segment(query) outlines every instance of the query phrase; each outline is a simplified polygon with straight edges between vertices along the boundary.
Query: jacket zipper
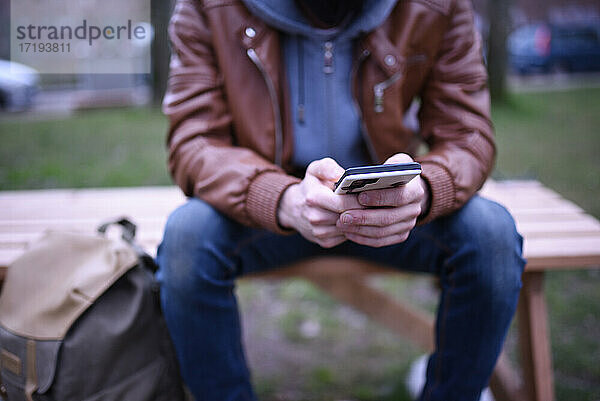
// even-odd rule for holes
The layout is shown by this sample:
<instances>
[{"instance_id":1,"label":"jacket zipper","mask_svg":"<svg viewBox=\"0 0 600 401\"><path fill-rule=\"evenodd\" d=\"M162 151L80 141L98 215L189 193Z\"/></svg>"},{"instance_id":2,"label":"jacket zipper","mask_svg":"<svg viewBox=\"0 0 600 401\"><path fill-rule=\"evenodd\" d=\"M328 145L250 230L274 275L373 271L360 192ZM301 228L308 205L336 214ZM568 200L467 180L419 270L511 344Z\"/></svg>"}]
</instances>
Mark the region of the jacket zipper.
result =
<instances>
[{"instance_id":1,"label":"jacket zipper","mask_svg":"<svg viewBox=\"0 0 600 401\"><path fill-rule=\"evenodd\" d=\"M264 65L253 48L247 49L247 55L256 66L265 80L268 90L270 98L272 103L275 121L275 163L282 168L283 140L282 125L281 116L281 112L277 95L274 84L271 78L267 73Z\"/></svg>"},{"instance_id":2,"label":"jacket zipper","mask_svg":"<svg viewBox=\"0 0 600 401\"><path fill-rule=\"evenodd\" d=\"M357 61L354 65L352 69L351 75L351 79L353 104L359 118L362 130L362 135L366 145L370 157L373 162L377 162L378 158L376 153L372 142L366 125L364 121L362 110L360 108L357 98L357 94L355 88L355 84L357 77L358 69L360 65L370 54L369 50L365 49L360 55Z\"/></svg>"},{"instance_id":3,"label":"jacket zipper","mask_svg":"<svg viewBox=\"0 0 600 401\"><path fill-rule=\"evenodd\" d=\"M375 113L382 113L384 110L383 104L384 100L384 91L393 84L401 78L403 74L402 71L398 71L385 81L375 84L373 88L374 94L374 109Z\"/></svg>"},{"instance_id":4,"label":"jacket zipper","mask_svg":"<svg viewBox=\"0 0 600 401\"><path fill-rule=\"evenodd\" d=\"M389 78L382 82L375 84L373 88L374 94L374 109L375 113L382 113L384 110L384 94L385 90L391 86L402 77L402 69ZM408 65L424 61L426 58L426 56L421 54L409 58L406 62L407 66Z\"/></svg>"}]
</instances>

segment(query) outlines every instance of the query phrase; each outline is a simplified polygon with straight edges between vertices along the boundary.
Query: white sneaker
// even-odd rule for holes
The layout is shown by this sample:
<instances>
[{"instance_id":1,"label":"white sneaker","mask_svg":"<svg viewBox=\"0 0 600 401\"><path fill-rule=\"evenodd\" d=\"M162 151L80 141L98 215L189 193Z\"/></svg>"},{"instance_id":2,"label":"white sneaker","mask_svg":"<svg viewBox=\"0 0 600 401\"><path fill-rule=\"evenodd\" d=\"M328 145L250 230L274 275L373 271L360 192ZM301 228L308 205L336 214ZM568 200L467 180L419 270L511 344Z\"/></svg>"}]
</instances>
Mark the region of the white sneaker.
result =
<instances>
[{"instance_id":1,"label":"white sneaker","mask_svg":"<svg viewBox=\"0 0 600 401\"><path fill-rule=\"evenodd\" d=\"M425 384L426 376L426 372L429 355L425 354L416 359L412 364L406 377L405 383L408 391L411 398L416 400L420 395ZM494 398L488 386L482 392L479 401L494 401Z\"/></svg>"}]
</instances>

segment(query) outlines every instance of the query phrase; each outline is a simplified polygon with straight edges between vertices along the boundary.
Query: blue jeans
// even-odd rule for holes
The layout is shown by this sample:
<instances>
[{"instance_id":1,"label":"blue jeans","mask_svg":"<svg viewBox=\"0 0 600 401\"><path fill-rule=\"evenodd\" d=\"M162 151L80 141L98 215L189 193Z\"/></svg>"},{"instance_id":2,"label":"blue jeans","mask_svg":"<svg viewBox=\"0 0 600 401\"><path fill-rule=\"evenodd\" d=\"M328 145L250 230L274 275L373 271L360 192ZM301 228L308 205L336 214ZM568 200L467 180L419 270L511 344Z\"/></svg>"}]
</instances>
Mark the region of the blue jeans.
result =
<instances>
[{"instance_id":1,"label":"blue jeans","mask_svg":"<svg viewBox=\"0 0 600 401\"><path fill-rule=\"evenodd\" d=\"M450 215L413 229L407 241L400 244L376 249L347 241L331 249L324 249L298 235L282 236L268 231L245 227L224 216L207 204L197 199L192 199L172 213L168 220L158 256L162 308L176 349L184 380L198 401L230 401L255 400L242 345L239 314L234 291L235 279L247 273L272 269L309 257L328 254L348 255L372 260L404 270L432 273L440 278L441 292L436 323L436 349L429 359L426 383L420 400L477 400L481 391L487 384L502 346L517 303L524 261L521 256L522 238L516 231L513 219L503 207L491 201L475 196L461 209Z\"/></svg>"}]
</instances>

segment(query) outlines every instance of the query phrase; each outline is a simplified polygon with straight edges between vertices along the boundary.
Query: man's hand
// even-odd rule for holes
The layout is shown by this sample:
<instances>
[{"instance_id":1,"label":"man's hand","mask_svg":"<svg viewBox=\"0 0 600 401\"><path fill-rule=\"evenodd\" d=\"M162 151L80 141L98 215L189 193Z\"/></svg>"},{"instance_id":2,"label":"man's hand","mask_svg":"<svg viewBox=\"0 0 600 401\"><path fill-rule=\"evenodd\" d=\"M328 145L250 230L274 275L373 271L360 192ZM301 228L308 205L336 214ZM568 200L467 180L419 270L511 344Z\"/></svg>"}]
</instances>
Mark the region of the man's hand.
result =
<instances>
[{"instance_id":1,"label":"man's hand","mask_svg":"<svg viewBox=\"0 0 600 401\"><path fill-rule=\"evenodd\" d=\"M418 216L427 209L429 201L429 191L427 183L418 176L404 186L396 188L361 192L358 196L358 201L365 209L345 211L341 215L336 225L346 238L357 243L374 247L380 247L404 242L408 237L410 232L415 226ZM389 158L384 164L412 162L412 158L406 154L400 153Z\"/></svg>"},{"instance_id":2,"label":"man's hand","mask_svg":"<svg viewBox=\"0 0 600 401\"><path fill-rule=\"evenodd\" d=\"M344 171L333 159L325 158L311 163L308 167L305 177L300 183L290 186L284 193L280 201L278 212L278 218L280 225L286 228L293 228L309 241L314 242L325 248L329 248L338 245L346 240L345 235L336 224L339 220L340 214L348 210L361 208L356 195L337 195L332 190L334 183L340 178Z\"/></svg>"}]
</instances>

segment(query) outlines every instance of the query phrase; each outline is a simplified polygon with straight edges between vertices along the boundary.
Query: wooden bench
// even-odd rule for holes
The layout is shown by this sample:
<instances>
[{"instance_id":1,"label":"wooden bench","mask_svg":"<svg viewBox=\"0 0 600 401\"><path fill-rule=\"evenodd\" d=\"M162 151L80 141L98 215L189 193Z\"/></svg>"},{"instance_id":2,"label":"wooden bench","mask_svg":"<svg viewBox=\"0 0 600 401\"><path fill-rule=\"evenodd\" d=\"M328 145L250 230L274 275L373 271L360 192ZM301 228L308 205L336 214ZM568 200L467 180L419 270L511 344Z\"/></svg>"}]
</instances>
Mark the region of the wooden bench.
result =
<instances>
[{"instance_id":1,"label":"wooden bench","mask_svg":"<svg viewBox=\"0 0 600 401\"><path fill-rule=\"evenodd\" d=\"M501 355L490 384L496 400L525 400L554 401L553 377L546 307L543 285L545 271L557 269L570 269L600 266L600 223L577 206L535 181L515 181L499 182L489 181L482 190L482 194L505 205L515 217L519 230L525 238L524 252L528 262L523 278L523 287L518 308L518 323L523 376L517 375L505 356ZM186 199L176 187L143 187L141 188L19 191L0 192L0 280L4 277L6 266L23 252L27 245L48 229L85 231L92 232L101 221L120 216L129 216L139 225L138 240L149 250L156 250L166 218L171 211ZM426 350L433 349L433 319L431 315L406 304L400 303L369 285L366 277L376 273L390 274L391 270L365 262L344 258L324 258L305 262L260 276L270 278L298 276L306 278L339 300L352 306Z\"/></svg>"}]
</instances>

